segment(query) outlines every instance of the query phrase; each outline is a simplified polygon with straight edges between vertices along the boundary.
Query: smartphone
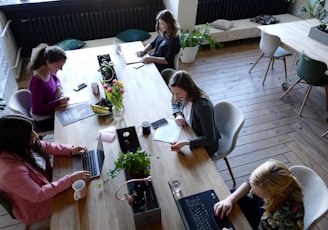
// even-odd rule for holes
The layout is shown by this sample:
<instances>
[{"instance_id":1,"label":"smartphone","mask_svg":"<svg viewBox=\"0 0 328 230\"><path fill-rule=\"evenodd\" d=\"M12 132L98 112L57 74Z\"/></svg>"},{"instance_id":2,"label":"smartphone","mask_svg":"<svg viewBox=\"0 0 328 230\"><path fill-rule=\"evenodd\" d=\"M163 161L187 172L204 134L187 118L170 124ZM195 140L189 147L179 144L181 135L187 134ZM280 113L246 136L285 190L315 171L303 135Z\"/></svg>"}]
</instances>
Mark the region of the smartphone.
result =
<instances>
[{"instance_id":1,"label":"smartphone","mask_svg":"<svg viewBox=\"0 0 328 230\"><path fill-rule=\"evenodd\" d=\"M165 118L161 118L163 119L160 119L156 121L151 123L151 124L154 129L158 129L157 128L167 124L168 122Z\"/></svg>"},{"instance_id":2,"label":"smartphone","mask_svg":"<svg viewBox=\"0 0 328 230\"><path fill-rule=\"evenodd\" d=\"M75 91L79 91L84 88L88 86L84 83L79 84L76 88L72 89Z\"/></svg>"}]
</instances>

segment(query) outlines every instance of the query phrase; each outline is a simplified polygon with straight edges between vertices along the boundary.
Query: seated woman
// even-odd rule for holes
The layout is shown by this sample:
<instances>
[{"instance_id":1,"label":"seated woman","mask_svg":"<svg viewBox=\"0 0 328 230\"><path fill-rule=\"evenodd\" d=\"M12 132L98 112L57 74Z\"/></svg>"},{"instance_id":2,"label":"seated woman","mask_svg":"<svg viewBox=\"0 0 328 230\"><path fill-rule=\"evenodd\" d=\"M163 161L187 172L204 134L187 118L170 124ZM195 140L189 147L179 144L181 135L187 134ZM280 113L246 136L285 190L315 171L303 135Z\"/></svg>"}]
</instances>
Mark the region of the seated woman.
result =
<instances>
[{"instance_id":1,"label":"seated woman","mask_svg":"<svg viewBox=\"0 0 328 230\"><path fill-rule=\"evenodd\" d=\"M175 69L174 62L175 55L177 55L180 51L181 45L181 41L178 34L179 28L178 23L171 12L168 10L163 10L157 15L156 20L155 30L156 30L158 34L156 38L151 43L147 44L144 50L138 52L138 56L143 57L142 61L142 62L147 63L154 63L159 71L160 72L166 68L170 68ZM145 54L155 47L154 53L147 57L144 57Z\"/></svg>"},{"instance_id":2,"label":"seated woman","mask_svg":"<svg viewBox=\"0 0 328 230\"><path fill-rule=\"evenodd\" d=\"M223 218L224 215L229 215L233 206L237 201L241 208L254 230L255 229L263 229L298 230L304 229L304 212L303 195L301 186L295 177L291 173L286 165L279 161L275 160L268 160L253 171L250 176L249 182L244 182L239 188L226 198L220 201L214 205L214 209L215 215Z\"/></svg>"},{"instance_id":3,"label":"seated woman","mask_svg":"<svg viewBox=\"0 0 328 230\"><path fill-rule=\"evenodd\" d=\"M214 118L214 111L213 104L203 90L200 89L194 82L188 72L184 71L177 71L170 77L169 86L173 94L172 103L173 114L174 114L176 123L180 126L189 125L193 129L197 136L198 137L187 140L184 140L171 144L171 150L178 151L185 145L189 145L191 150L192 149L200 147L204 147L209 155L211 156L218 150L218 140L220 137L218 130L216 128Z\"/></svg>"},{"instance_id":4,"label":"seated woman","mask_svg":"<svg viewBox=\"0 0 328 230\"><path fill-rule=\"evenodd\" d=\"M32 224L50 217L51 213L51 204L52 198L62 191L71 188L73 182L80 179L87 181L90 179L90 173L86 171L78 171L52 182L52 168L49 159L50 155L58 155L69 156L79 154L83 154L88 151L86 147L50 143L39 140L38 135L33 129L32 120L29 118L17 115L8 115L0 118L0 192L5 198L9 200L13 207L13 212L17 220L24 224Z\"/></svg>"},{"instance_id":5,"label":"seated woman","mask_svg":"<svg viewBox=\"0 0 328 230\"><path fill-rule=\"evenodd\" d=\"M37 129L41 131L48 131L54 129L54 116L55 108L60 105L64 105L68 103L69 98L63 96L62 88L60 80L56 75L57 71L61 70L66 61L66 54L62 49L56 46L48 46L45 44L40 44L37 48L38 50L35 56L31 58L29 65L32 74L29 85L32 96L31 108L31 117L35 120Z\"/></svg>"}]
</instances>

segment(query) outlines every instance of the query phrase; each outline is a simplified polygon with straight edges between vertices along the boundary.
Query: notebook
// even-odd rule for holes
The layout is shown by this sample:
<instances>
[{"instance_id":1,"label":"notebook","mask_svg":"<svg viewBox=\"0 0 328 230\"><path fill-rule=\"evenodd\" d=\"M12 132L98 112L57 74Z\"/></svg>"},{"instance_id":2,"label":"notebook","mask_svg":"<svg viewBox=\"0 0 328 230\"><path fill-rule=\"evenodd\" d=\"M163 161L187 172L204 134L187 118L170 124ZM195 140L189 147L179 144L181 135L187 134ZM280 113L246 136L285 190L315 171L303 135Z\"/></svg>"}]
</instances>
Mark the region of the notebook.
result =
<instances>
[{"instance_id":1,"label":"notebook","mask_svg":"<svg viewBox=\"0 0 328 230\"><path fill-rule=\"evenodd\" d=\"M128 65L129 64L139 63L142 59L142 57L139 57L136 53L144 48L142 46L140 50L140 45L139 45L134 42L129 42L127 43L120 44L120 50L122 55L124 59L126 64ZM138 42L136 43L141 43L139 42Z\"/></svg>"},{"instance_id":2,"label":"notebook","mask_svg":"<svg viewBox=\"0 0 328 230\"><path fill-rule=\"evenodd\" d=\"M90 176L91 178L98 177L102 174L101 173L105 157L104 155L103 144L101 136L99 136L97 147L97 149L88 151L89 152L81 155L76 155L72 156L73 171L75 172L76 171L85 170L90 172Z\"/></svg>"},{"instance_id":3,"label":"notebook","mask_svg":"<svg viewBox=\"0 0 328 230\"><path fill-rule=\"evenodd\" d=\"M122 152L124 153L128 152L128 151L133 153L137 152L137 151L140 146L140 145L136 131L135 127L133 126L129 127L128 127L116 130L119 141L120 147Z\"/></svg>"},{"instance_id":4,"label":"notebook","mask_svg":"<svg viewBox=\"0 0 328 230\"><path fill-rule=\"evenodd\" d=\"M219 200L214 190L209 190L189 196L181 198L178 198L173 189L171 188L172 193L175 200L182 219L185 226L187 230L220 230L226 228L234 229L232 224L228 217L226 217L222 220L215 216L213 208L214 204L219 201Z\"/></svg>"}]
</instances>

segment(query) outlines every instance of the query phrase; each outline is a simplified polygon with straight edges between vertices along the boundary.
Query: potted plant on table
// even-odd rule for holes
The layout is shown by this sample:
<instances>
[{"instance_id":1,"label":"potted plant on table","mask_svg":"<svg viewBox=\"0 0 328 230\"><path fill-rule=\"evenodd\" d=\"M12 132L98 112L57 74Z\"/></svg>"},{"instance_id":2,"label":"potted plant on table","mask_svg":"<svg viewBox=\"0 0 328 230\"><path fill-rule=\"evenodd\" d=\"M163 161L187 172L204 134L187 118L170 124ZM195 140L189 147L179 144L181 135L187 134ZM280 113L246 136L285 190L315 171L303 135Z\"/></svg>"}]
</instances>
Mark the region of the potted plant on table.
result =
<instances>
[{"instance_id":1,"label":"potted plant on table","mask_svg":"<svg viewBox=\"0 0 328 230\"><path fill-rule=\"evenodd\" d=\"M182 31L180 36L182 44L182 51L180 57L181 61L184 63L190 63L194 61L201 44L209 44L212 51L216 50L216 47L221 47L224 45L219 42L216 42L212 36L210 34L210 28L212 28L211 24L205 23L207 24L202 25L197 29L196 29L191 32L190 33L187 29L186 31Z\"/></svg>"}]
</instances>

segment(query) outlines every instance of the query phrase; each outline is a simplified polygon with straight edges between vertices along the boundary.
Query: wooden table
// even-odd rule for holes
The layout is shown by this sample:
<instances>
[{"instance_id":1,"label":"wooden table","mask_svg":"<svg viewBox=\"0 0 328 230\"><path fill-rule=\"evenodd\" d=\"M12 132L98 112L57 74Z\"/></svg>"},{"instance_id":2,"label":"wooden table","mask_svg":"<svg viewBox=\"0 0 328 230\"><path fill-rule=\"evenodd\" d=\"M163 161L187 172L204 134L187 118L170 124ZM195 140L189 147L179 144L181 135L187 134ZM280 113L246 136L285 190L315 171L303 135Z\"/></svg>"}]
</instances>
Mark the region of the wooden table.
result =
<instances>
[{"instance_id":1,"label":"wooden table","mask_svg":"<svg viewBox=\"0 0 328 230\"><path fill-rule=\"evenodd\" d=\"M311 27L317 26L319 22L317 19L309 19L307 20L302 20L293 22L273 24L273 25L258 26L258 28L267 32L268 33L273 34L279 36L283 43L283 44L297 52L294 56L294 61L303 50L310 57L323 62L328 65L328 46L313 39L308 36ZM328 93L326 90L326 112L328 112ZM292 62L295 63L295 61Z\"/></svg>"},{"instance_id":2,"label":"wooden table","mask_svg":"<svg viewBox=\"0 0 328 230\"><path fill-rule=\"evenodd\" d=\"M109 53L115 64L115 68L118 78L125 84L126 92L124 96L124 120L114 123L111 116L105 117L93 116L64 127L56 117L55 122L55 142L60 143L84 144L90 149L97 147L95 137L100 129L113 125L117 128L129 126L139 126L143 120L154 121L162 117L171 118L171 94L154 65L148 64L136 70L131 65L125 65L122 58L115 52L112 46L67 51L68 58L63 70L59 74L66 92L71 93L74 86L82 82L88 83L88 87L80 92L89 95L89 102L95 102L100 99L91 93L90 84L99 79L97 55ZM189 195L210 189L214 189L219 197L223 199L230 193L218 171L204 149L198 149L192 152L188 149L184 149L186 156L170 151L170 143L158 142L152 140L155 130L147 137L138 134L141 146L148 152L159 156L159 159L152 158L151 174L153 178L153 184L158 201L161 208L161 224L156 225L152 229L185 229L168 185L168 179L174 173L179 173L183 176L182 195ZM88 186L88 197L77 202L73 201L73 193L72 189L62 192L53 199L51 222L51 229L108 229L112 230L119 229L135 229L132 210L126 201L117 201L114 196L115 191L125 180L123 171L117 177L101 188L96 188L97 184L108 178L107 174L112 167L119 150L118 141L116 137L113 143L104 143L105 159L101 177L92 180ZM54 163L54 180L71 173L71 159L67 157L56 157ZM252 229L237 205L231 213L230 217L236 229ZM180 138L185 138L195 134L189 129L184 129ZM123 188L120 193L124 194L127 189Z\"/></svg>"}]
</instances>

